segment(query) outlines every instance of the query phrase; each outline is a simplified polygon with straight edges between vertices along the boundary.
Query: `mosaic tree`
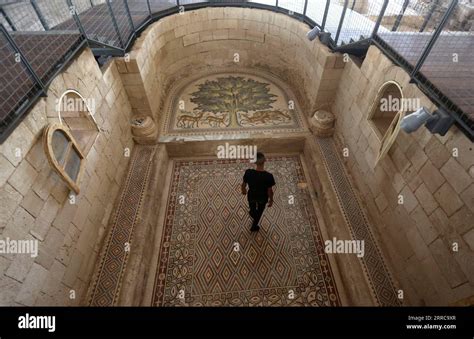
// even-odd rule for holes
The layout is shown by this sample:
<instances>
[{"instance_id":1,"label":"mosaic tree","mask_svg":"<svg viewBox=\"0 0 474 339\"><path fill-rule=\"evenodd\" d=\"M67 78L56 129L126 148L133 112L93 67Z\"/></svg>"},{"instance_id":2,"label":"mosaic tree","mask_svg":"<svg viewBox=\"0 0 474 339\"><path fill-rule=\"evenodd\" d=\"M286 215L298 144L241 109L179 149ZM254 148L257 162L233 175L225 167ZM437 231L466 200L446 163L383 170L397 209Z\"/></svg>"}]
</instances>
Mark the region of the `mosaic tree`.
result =
<instances>
[{"instance_id":1,"label":"mosaic tree","mask_svg":"<svg viewBox=\"0 0 474 339\"><path fill-rule=\"evenodd\" d=\"M245 112L272 109L272 104L276 102L275 95L270 93L270 88L269 84L256 81L256 80L240 77L229 76L227 77L221 77L214 80L207 80L205 83L198 85L199 90L191 94L191 102L197 105L196 110L201 112L224 113L228 113L230 117L229 127L239 127L237 120L237 112Z\"/></svg>"}]
</instances>

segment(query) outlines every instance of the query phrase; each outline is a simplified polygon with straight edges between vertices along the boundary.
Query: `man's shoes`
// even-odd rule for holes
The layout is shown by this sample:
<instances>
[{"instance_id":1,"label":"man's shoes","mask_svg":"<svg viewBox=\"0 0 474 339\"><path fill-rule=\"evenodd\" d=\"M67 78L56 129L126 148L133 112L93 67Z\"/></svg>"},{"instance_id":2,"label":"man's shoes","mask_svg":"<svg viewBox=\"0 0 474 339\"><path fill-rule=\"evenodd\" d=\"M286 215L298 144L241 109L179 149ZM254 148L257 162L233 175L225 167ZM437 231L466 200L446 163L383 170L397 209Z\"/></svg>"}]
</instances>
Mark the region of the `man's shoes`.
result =
<instances>
[{"instance_id":1,"label":"man's shoes","mask_svg":"<svg viewBox=\"0 0 474 339\"><path fill-rule=\"evenodd\" d=\"M257 232L261 229L260 228L257 224L257 226L252 226L251 231L252 232Z\"/></svg>"}]
</instances>

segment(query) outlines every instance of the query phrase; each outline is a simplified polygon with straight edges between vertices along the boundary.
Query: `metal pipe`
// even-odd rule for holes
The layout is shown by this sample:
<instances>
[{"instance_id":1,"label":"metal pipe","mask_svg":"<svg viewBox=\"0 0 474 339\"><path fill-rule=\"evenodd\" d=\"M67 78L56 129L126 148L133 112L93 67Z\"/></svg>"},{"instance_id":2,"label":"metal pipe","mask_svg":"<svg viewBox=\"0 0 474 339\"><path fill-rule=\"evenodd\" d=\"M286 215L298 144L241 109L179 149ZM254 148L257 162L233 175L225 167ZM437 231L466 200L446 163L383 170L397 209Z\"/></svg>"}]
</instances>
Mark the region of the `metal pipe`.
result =
<instances>
[{"instance_id":1,"label":"metal pipe","mask_svg":"<svg viewBox=\"0 0 474 339\"><path fill-rule=\"evenodd\" d=\"M427 45L423 51L421 56L414 68L411 75L413 77L419 72L431 51L440 35L443 29L447 23L449 18L455 9L458 4L458 0L453 0L445 13Z\"/></svg>"},{"instance_id":2,"label":"metal pipe","mask_svg":"<svg viewBox=\"0 0 474 339\"><path fill-rule=\"evenodd\" d=\"M432 5L419 31L419 32L423 32L426 28L435 10L438 5L440 0L435 0Z\"/></svg>"},{"instance_id":3,"label":"metal pipe","mask_svg":"<svg viewBox=\"0 0 474 339\"><path fill-rule=\"evenodd\" d=\"M20 57L21 61L30 73L33 78L37 84L38 85L40 86L42 94L46 96L46 89L44 84L37 74L36 73L24 54L6 29L3 24L0 23L0 31L3 33L6 38L8 42L16 53L20 55Z\"/></svg>"},{"instance_id":4,"label":"metal pipe","mask_svg":"<svg viewBox=\"0 0 474 339\"><path fill-rule=\"evenodd\" d=\"M377 34L382 21L386 10L389 2L389 0L384 0L381 10L373 31L371 37L373 37Z\"/></svg>"},{"instance_id":5,"label":"metal pipe","mask_svg":"<svg viewBox=\"0 0 474 339\"><path fill-rule=\"evenodd\" d=\"M66 0L67 5L68 4L70 12L80 32L84 37L86 39L88 39L86 32L83 26L77 13L75 5L72 2L72 0Z\"/></svg>"},{"instance_id":6,"label":"metal pipe","mask_svg":"<svg viewBox=\"0 0 474 339\"><path fill-rule=\"evenodd\" d=\"M303 13L303 17L307 16L306 15L308 3L308 0L305 0L304 8Z\"/></svg>"},{"instance_id":7,"label":"metal pipe","mask_svg":"<svg viewBox=\"0 0 474 339\"><path fill-rule=\"evenodd\" d=\"M120 43L120 47L122 48L126 48L125 47L119 28L118 23L117 23L115 15L114 15L112 7L110 3L110 0L106 0L107 5L112 21L114 27Z\"/></svg>"},{"instance_id":8,"label":"metal pipe","mask_svg":"<svg viewBox=\"0 0 474 339\"><path fill-rule=\"evenodd\" d=\"M36 1L37 0L30 0L30 4L31 4L41 23L45 31L48 31L49 29L47 22L42 14L42 13Z\"/></svg>"},{"instance_id":9,"label":"metal pipe","mask_svg":"<svg viewBox=\"0 0 474 339\"><path fill-rule=\"evenodd\" d=\"M398 16L397 17L393 27L392 26L392 31L397 31L402 20L406 10L409 4L409 1L411 0L405 0L401 10Z\"/></svg>"},{"instance_id":10,"label":"metal pipe","mask_svg":"<svg viewBox=\"0 0 474 339\"><path fill-rule=\"evenodd\" d=\"M9 25L11 27L12 31L16 31L17 30L15 26L11 20L2 7L0 7L0 15L1 13Z\"/></svg>"},{"instance_id":11,"label":"metal pipe","mask_svg":"<svg viewBox=\"0 0 474 339\"><path fill-rule=\"evenodd\" d=\"M338 42L338 41L344 20L348 6L349 2L349 0L345 0L344 5L343 12L342 12L338 27L336 35L334 40L335 42L336 47Z\"/></svg>"},{"instance_id":12,"label":"metal pipe","mask_svg":"<svg viewBox=\"0 0 474 339\"><path fill-rule=\"evenodd\" d=\"M151 17L152 13L151 9L150 2L151 1L147 0L147 5L150 17Z\"/></svg>"},{"instance_id":13,"label":"metal pipe","mask_svg":"<svg viewBox=\"0 0 474 339\"><path fill-rule=\"evenodd\" d=\"M324 31L327 19L330 4L330 0L326 0L326 4L325 9L321 26L322 31Z\"/></svg>"},{"instance_id":14,"label":"metal pipe","mask_svg":"<svg viewBox=\"0 0 474 339\"><path fill-rule=\"evenodd\" d=\"M129 8L127 0L123 0L123 2L125 6L128 18L133 31L133 33L134 35L136 31L135 26L133 22L133 19L131 15L130 8Z\"/></svg>"}]
</instances>

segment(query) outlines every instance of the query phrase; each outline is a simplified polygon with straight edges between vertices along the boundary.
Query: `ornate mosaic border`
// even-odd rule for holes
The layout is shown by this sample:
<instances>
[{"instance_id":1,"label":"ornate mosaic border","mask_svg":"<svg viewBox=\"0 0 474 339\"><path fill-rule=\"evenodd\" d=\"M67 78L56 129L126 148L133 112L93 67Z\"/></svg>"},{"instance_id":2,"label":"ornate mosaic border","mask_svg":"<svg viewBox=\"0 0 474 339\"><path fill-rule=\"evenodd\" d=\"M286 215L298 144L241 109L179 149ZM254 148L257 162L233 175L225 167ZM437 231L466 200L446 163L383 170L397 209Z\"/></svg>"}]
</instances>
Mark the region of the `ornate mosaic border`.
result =
<instances>
[{"instance_id":1,"label":"ornate mosaic border","mask_svg":"<svg viewBox=\"0 0 474 339\"><path fill-rule=\"evenodd\" d=\"M96 273L89 302L89 306L115 306L120 292L121 284L125 269L129 253L126 249L126 243L131 244L133 237L133 232L138 219L150 173L151 166L156 147L152 146L144 146L136 145L134 150L133 155L123 190L120 197L107 238L101 254L100 264Z\"/></svg>"},{"instance_id":2,"label":"ornate mosaic border","mask_svg":"<svg viewBox=\"0 0 474 339\"><path fill-rule=\"evenodd\" d=\"M181 169L187 166L225 164L248 163L242 160L181 160L174 162L172 173L172 181L167 203L164 228L160 247L152 299L152 306L171 306L165 303L165 291L167 284L168 272L175 214L180 207L178 202L180 177ZM300 200L307 215L318 258L321 264L323 278L322 281L326 289L330 294L329 302L331 306L341 306L341 301L336 284L328 256L324 251L325 245L311 198L310 193L306 190L302 190ZM214 295L219 301L219 305L224 305L253 306L249 301L238 303L235 302L235 298L240 298L233 292L221 292ZM269 162L287 159L292 159L297 162L297 173L299 182L306 182L304 170L299 156L280 156L278 157L268 157ZM256 291L247 291L252 294L247 298L258 298L255 293L261 293L271 300L270 296L283 292L283 288L261 288L260 292ZM286 300L283 305L286 306L309 305L298 301ZM192 304L188 306L208 306L213 305L212 300L208 300L208 304ZM260 306L271 306L277 304L269 302L265 303L261 302L265 304L257 304Z\"/></svg>"},{"instance_id":3,"label":"ornate mosaic border","mask_svg":"<svg viewBox=\"0 0 474 339\"><path fill-rule=\"evenodd\" d=\"M230 135L243 132L248 134L265 133L292 133L303 132L307 130L305 122L303 118L301 109L296 97L291 89L279 79L267 72L244 68L240 69L236 68L213 68L213 70L199 73L199 74L181 80L169 91L165 105L165 116L162 122L161 131L161 135L167 137L214 135ZM201 129L194 131L181 131L175 130L169 125L175 120L173 119L175 107L177 107L180 96L184 89L192 83L202 78L221 74L246 75L259 77L270 82L274 85L283 93L287 96L286 99L294 98L295 106L295 123L299 126L295 128L283 127L261 127L245 128Z\"/></svg>"},{"instance_id":4,"label":"ornate mosaic border","mask_svg":"<svg viewBox=\"0 0 474 339\"><path fill-rule=\"evenodd\" d=\"M368 277L375 296L380 305L385 306L399 306L401 305L396 292L391 275L385 263L379 248L370 228L367 218L358 200L353 187L349 179L343 164L339 156L333 141L327 138L317 138L317 142L320 148L322 154L325 167L337 197L342 212L351 232L353 239L365 241L365 255L361 261Z\"/></svg>"}]
</instances>

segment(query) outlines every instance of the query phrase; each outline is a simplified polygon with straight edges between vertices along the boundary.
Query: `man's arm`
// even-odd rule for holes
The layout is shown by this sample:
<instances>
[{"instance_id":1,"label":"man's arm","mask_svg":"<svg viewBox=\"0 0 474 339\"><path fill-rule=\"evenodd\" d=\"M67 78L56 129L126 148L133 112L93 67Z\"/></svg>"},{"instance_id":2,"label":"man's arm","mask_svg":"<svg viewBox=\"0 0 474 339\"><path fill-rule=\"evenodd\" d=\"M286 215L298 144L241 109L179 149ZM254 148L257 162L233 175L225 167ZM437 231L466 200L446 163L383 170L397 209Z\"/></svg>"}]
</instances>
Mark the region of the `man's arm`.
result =
<instances>
[{"instance_id":1,"label":"man's arm","mask_svg":"<svg viewBox=\"0 0 474 339\"><path fill-rule=\"evenodd\" d=\"M244 181L241 186L241 190L243 195L246 195L247 193L247 185Z\"/></svg>"},{"instance_id":2,"label":"man's arm","mask_svg":"<svg viewBox=\"0 0 474 339\"><path fill-rule=\"evenodd\" d=\"M272 207L273 203L273 199L274 195L273 188L271 187L269 188L268 189L268 196L269 198L268 207Z\"/></svg>"}]
</instances>

